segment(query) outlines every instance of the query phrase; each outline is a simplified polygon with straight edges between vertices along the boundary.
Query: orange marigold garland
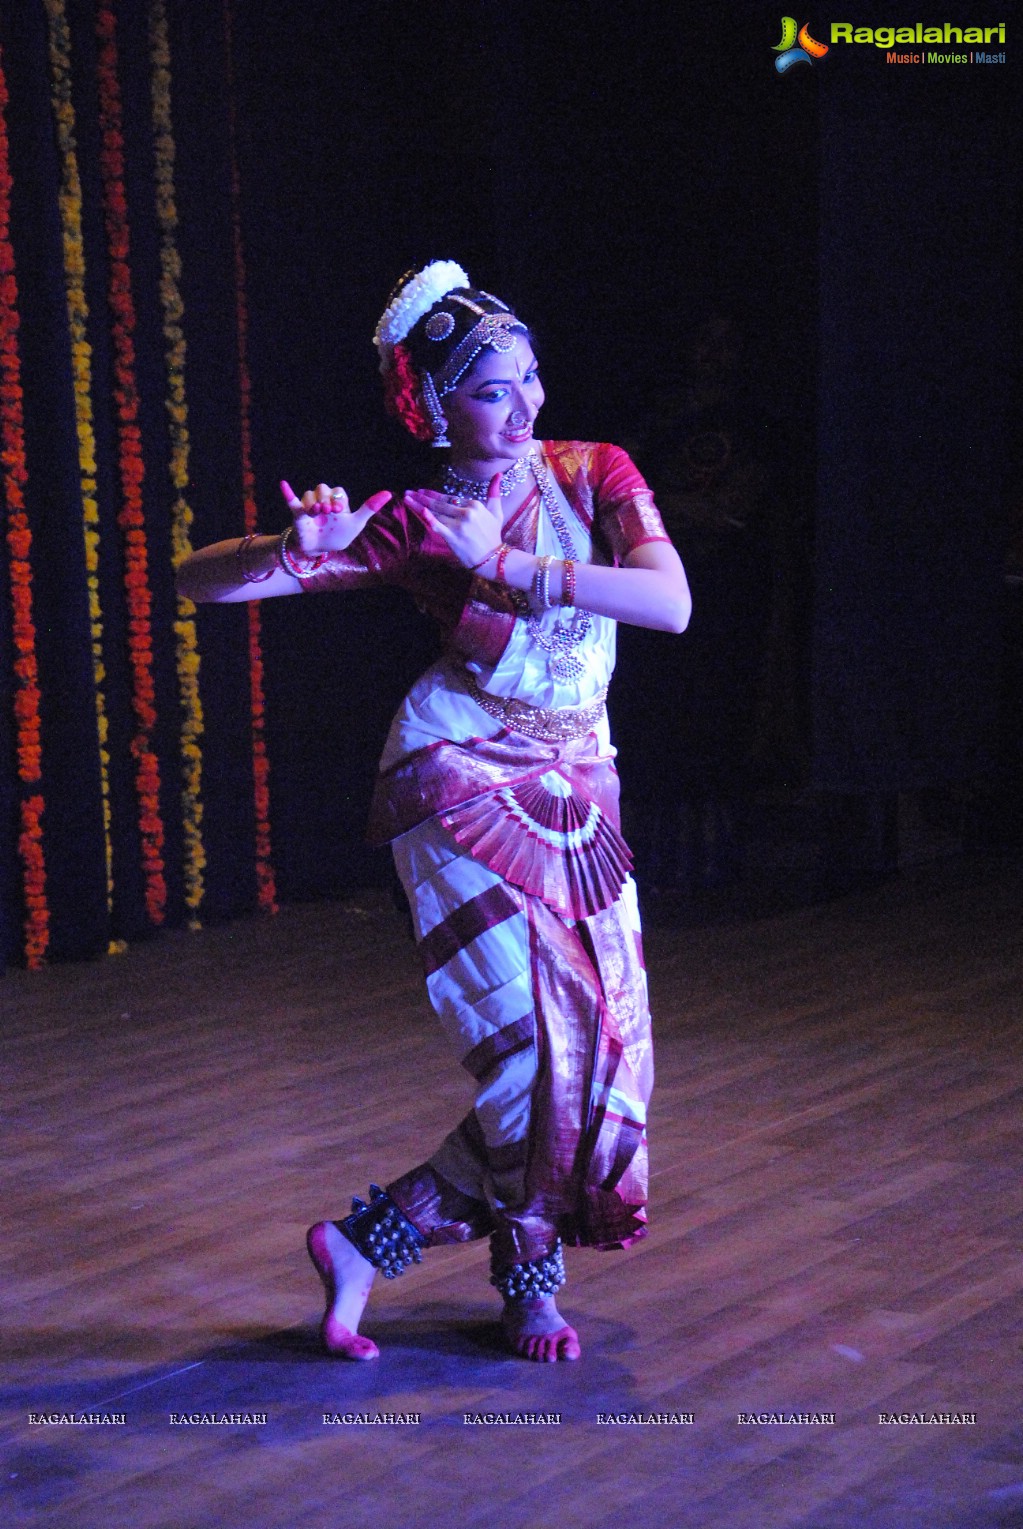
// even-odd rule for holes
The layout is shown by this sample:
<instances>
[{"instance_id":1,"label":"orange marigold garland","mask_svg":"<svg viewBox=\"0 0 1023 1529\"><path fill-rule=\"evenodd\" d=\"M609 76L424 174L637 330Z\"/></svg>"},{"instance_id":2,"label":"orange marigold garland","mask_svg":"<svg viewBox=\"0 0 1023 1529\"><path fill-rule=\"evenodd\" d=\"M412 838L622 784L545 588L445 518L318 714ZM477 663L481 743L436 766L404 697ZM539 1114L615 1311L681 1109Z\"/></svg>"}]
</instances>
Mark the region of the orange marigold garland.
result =
<instances>
[{"instance_id":1,"label":"orange marigold garland","mask_svg":"<svg viewBox=\"0 0 1023 1529\"><path fill-rule=\"evenodd\" d=\"M130 235L124 177L123 113L118 70L115 9L110 0L99 0L97 11L100 160L105 225L109 259L109 301L111 318L121 503L117 518L123 536L125 589L128 612L128 641L135 729L131 746L135 768L147 915L153 924L163 923L167 894L163 856L164 828L160 805L160 765L152 742L157 719L153 665L152 600L143 498L144 464L138 400L134 335L136 320L129 263Z\"/></svg>"},{"instance_id":2,"label":"orange marigold garland","mask_svg":"<svg viewBox=\"0 0 1023 1529\"><path fill-rule=\"evenodd\" d=\"M24 403L18 342L19 316L15 262L10 237L10 205L12 185L6 127L8 98L2 59L0 55L0 456L5 504L16 689L13 704L17 745L17 769L22 788L18 848L22 869L24 904L24 957L29 968L41 967L49 942L49 914L42 826L44 799L38 788L41 778L41 746L40 697L32 594L31 533L23 495L28 480L24 436Z\"/></svg>"},{"instance_id":3,"label":"orange marigold garland","mask_svg":"<svg viewBox=\"0 0 1023 1529\"><path fill-rule=\"evenodd\" d=\"M186 342L182 325L184 306L180 288L181 264L176 237L178 218L175 196L174 169L175 150L170 103L170 53L165 0L152 0L149 25L157 219L160 237L160 290L165 356L170 443L169 472L175 496L172 508L172 559L175 569L191 551L192 511L187 498L190 444L185 379ZM204 724L199 685L200 659L193 602L179 597L175 622L177 678L182 720L180 738L184 851L184 896L193 927L198 927L197 914L204 896L205 851L202 834L202 739Z\"/></svg>"},{"instance_id":4,"label":"orange marigold garland","mask_svg":"<svg viewBox=\"0 0 1023 1529\"><path fill-rule=\"evenodd\" d=\"M63 0L44 0L47 17L52 106L61 171L58 199L62 228L65 296L69 324L89 617L100 774L107 908L111 912L113 887L108 732L104 685L106 676L103 648L103 625L99 581L99 517L92 398L92 350L87 338L88 309L84 282L85 270L81 192L71 88L71 40Z\"/></svg>"},{"instance_id":5,"label":"orange marigold garland","mask_svg":"<svg viewBox=\"0 0 1023 1529\"><path fill-rule=\"evenodd\" d=\"M256 533L258 512L255 497L255 479L252 464L251 411L251 379L248 362L248 315L244 253L241 230L240 179L237 159L232 44L232 8L230 0L225 0L224 13L227 77L232 231L236 302L236 322L240 401L240 424L244 522L245 533ZM250 601L247 606L255 828L255 863L258 906L269 912L277 912L275 877L271 853L269 763L266 742L260 607L258 601Z\"/></svg>"}]
</instances>

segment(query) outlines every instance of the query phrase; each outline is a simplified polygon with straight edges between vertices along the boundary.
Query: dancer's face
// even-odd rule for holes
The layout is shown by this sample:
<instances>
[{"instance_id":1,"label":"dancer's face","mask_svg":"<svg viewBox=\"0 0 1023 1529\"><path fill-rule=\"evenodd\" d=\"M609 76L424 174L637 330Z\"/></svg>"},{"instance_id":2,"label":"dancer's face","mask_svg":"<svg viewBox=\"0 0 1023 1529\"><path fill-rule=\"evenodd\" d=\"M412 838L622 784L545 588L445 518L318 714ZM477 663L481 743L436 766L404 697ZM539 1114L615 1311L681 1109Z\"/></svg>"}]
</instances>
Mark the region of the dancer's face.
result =
<instances>
[{"instance_id":1,"label":"dancer's face","mask_svg":"<svg viewBox=\"0 0 1023 1529\"><path fill-rule=\"evenodd\" d=\"M531 447L534 421L544 401L544 395L531 342L527 335L519 334L511 351L499 353L487 348L481 354L471 372L461 381L456 389L440 401L447 420L453 462L511 462L526 454Z\"/></svg>"}]
</instances>

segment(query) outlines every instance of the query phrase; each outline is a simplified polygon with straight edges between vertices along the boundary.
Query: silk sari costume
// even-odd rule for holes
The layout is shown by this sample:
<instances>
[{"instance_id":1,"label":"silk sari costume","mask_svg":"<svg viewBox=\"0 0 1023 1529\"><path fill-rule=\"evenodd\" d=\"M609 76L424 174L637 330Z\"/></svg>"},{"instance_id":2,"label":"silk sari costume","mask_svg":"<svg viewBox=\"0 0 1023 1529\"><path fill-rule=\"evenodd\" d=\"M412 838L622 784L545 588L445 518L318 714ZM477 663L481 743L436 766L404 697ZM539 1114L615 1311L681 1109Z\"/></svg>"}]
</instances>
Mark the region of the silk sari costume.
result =
<instances>
[{"instance_id":1,"label":"silk sari costume","mask_svg":"<svg viewBox=\"0 0 1023 1529\"><path fill-rule=\"evenodd\" d=\"M358 539L303 582L309 592L389 584L407 589L443 626L445 655L414 684L394 719L380 765L371 813L370 838L391 846L411 907L431 1003L460 1061L479 1085L474 1107L428 1160L385 1187L386 1192L429 1246L490 1236L494 1270L542 1258L562 1243L604 1249L625 1247L646 1234L647 1163L646 1112L653 1081L651 1029L631 857L620 833L617 778L603 699L614 666L616 622L594 615L581 648L582 674L555 679L507 587L473 574L407 505L399 503L375 515ZM606 444L546 441L540 448L579 560L616 565L645 542L668 539L648 487L624 451ZM559 554L559 546L538 490L504 526L505 541L528 552Z\"/></svg>"}]
</instances>

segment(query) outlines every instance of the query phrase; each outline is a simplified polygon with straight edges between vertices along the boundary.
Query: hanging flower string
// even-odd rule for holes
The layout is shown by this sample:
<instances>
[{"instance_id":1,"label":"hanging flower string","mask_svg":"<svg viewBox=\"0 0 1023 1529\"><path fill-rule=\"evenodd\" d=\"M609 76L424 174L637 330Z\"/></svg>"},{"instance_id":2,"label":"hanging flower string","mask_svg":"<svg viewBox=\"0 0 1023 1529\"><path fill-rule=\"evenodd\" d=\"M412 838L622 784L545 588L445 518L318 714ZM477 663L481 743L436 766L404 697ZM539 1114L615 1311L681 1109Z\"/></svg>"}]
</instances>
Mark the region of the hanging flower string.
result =
<instances>
[{"instance_id":1,"label":"hanging flower string","mask_svg":"<svg viewBox=\"0 0 1023 1529\"><path fill-rule=\"evenodd\" d=\"M191 551L192 511L187 499L190 445L185 380L186 343L181 321L185 310L180 289L181 264L176 235L178 219L174 179L175 144L172 130L170 53L165 0L153 0L149 17L149 35L155 162L156 210L160 239L160 294L165 352L170 445L169 474L175 494L171 515L172 559L175 569ZM182 721L180 738L184 851L184 898L195 928L204 893L205 852L202 833L202 739L204 724L199 685L200 659L193 602L179 598L175 623L177 679Z\"/></svg>"},{"instance_id":2,"label":"hanging flower string","mask_svg":"<svg viewBox=\"0 0 1023 1529\"><path fill-rule=\"evenodd\" d=\"M224 11L230 162L230 185L240 403L240 428L244 526L246 533L256 533L258 513L255 496L255 479L252 464L251 407L252 390L248 359L248 314L244 252L241 227L241 193L238 163L232 41L233 8L230 0L225 0ZM277 912L275 877L271 852L269 766L265 730L264 672L261 641L260 603L251 600L247 605L255 827L255 867L258 905L266 911Z\"/></svg>"},{"instance_id":3,"label":"hanging flower string","mask_svg":"<svg viewBox=\"0 0 1023 1529\"><path fill-rule=\"evenodd\" d=\"M117 517L124 544L124 578L129 621L128 640L135 730L131 745L135 768L147 915L154 925L164 922L167 893L163 859L164 829L160 805L160 769L152 738L157 720L153 671L152 601L143 499L144 464L138 400L134 335L136 320L129 263L130 238L124 177L123 111L117 68L116 16L111 0L100 0L97 9L99 116L101 133L100 164L109 265L109 299L114 355L113 393L116 407L121 504Z\"/></svg>"},{"instance_id":4,"label":"hanging flower string","mask_svg":"<svg viewBox=\"0 0 1023 1529\"><path fill-rule=\"evenodd\" d=\"M58 199L62 230L65 293L70 337L91 644L94 695L99 757L107 907L111 912L113 891L108 729L104 685L106 677L103 649L103 626L99 582L99 512L97 500L95 440L93 426L91 348L87 339L88 310L84 281L85 268L82 223L82 195L79 175L71 87L70 35L63 0L44 0L48 21L51 92L61 176ZM120 942L110 948L121 949Z\"/></svg>"},{"instance_id":5,"label":"hanging flower string","mask_svg":"<svg viewBox=\"0 0 1023 1529\"><path fill-rule=\"evenodd\" d=\"M6 126L9 95L0 54L0 456L5 506L15 677L14 709L18 775L21 783L19 848L24 892L24 958L29 968L41 967L50 940L42 824L44 797L38 789L41 781L40 693L33 614L31 557L32 537L23 497L28 478L24 437L24 402L18 341L19 317L15 262L10 236L11 180Z\"/></svg>"}]
</instances>

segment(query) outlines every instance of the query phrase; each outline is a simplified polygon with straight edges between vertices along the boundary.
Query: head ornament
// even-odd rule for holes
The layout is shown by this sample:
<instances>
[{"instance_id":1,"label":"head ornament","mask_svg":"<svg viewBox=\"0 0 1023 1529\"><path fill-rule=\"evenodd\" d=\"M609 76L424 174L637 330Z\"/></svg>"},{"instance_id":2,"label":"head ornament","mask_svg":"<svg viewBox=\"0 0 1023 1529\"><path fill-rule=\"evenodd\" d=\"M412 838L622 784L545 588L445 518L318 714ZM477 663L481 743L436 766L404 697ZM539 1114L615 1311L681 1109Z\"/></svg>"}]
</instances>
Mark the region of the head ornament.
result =
<instances>
[{"instance_id":1,"label":"head ornament","mask_svg":"<svg viewBox=\"0 0 1023 1529\"><path fill-rule=\"evenodd\" d=\"M378 323L373 338L380 357L380 368L383 373L389 365L394 345L405 339L413 326L454 288L470 286L469 276L455 261L435 261L426 266L403 285L385 310Z\"/></svg>"},{"instance_id":2,"label":"head ornament","mask_svg":"<svg viewBox=\"0 0 1023 1529\"><path fill-rule=\"evenodd\" d=\"M505 354L515 347L515 331L524 332L527 327L498 299L487 292L478 292L501 311L490 312L457 288L472 290L467 272L454 261L435 261L411 277L398 290L377 325L373 340L380 356L380 371L386 376L405 355L404 341L414 326L445 298L470 310L478 319L439 366L420 369L421 397L435 446L448 446L447 423L440 400L454 389L484 347ZM443 309L430 317L424 327L427 340L439 343L449 338L456 328L455 319L449 311ZM399 411L413 433L420 433L407 408Z\"/></svg>"}]
</instances>

